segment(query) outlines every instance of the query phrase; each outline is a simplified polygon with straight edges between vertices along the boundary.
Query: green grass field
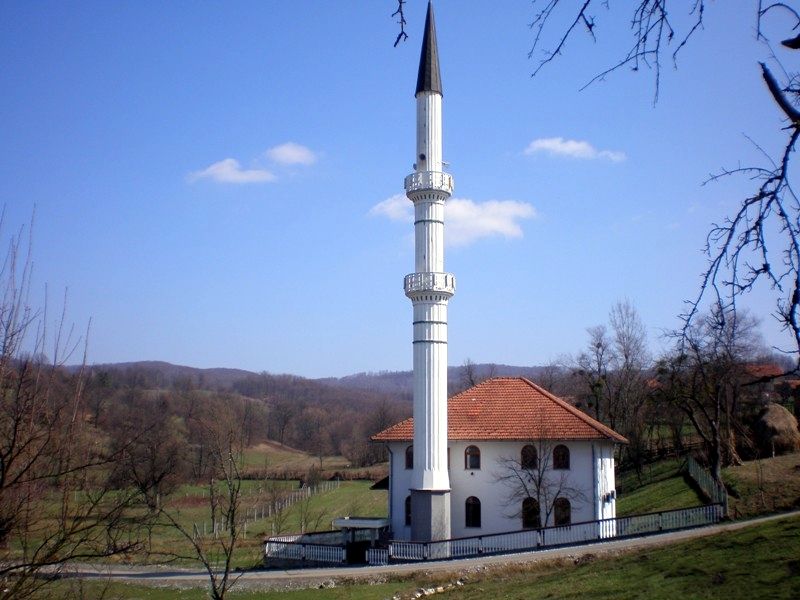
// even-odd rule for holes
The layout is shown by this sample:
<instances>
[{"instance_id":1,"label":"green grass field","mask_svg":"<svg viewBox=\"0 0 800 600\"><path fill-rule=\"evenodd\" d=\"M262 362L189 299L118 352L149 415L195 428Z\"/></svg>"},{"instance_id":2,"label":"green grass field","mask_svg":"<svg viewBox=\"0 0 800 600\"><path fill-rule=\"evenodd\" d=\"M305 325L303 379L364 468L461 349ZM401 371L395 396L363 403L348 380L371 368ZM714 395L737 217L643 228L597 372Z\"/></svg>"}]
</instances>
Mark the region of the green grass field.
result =
<instances>
[{"instance_id":1,"label":"green grass field","mask_svg":"<svg viewBox=\"0 0 800 600\"><path fill-rule=\"evenodd\" d=\"M618 492L617 509L617 515L622 516L703 505L703 501L685 479L681 471L682 460L665 460L645 467L643 471L641 481L635 472L629 471L619 475L617 483Z\"/></svg>"},{"instance_id":2,"label":"green grass field","mask_svg":"<svg viewBox=\"0 0 800 600\"><path fill-rule=\"evenodd\" d=\"M370 491L371 481L345 481L340 483L338 488L312 496L304 507L301 502L292 505L279 517L274 516L248 522L246 534L239 542L234 557L234 566L247 568L260 564L263 559L263 539L269 535L301 532L302 516L306 516L307 530L330 531L333 518L344 516L387 516L387 491ZM200 531L212 532L207 486L184 486L170 499L169 510L180 524L191 531L195 523ZM139 555L127 557L127 561L141 564L159 562L169 553L188 554L191 550L187 542L173 527L156 528L152 540L153 556ZM268 502L264 490L265 482L245 481L242 505L245 509ZM270 482L282 487L297 489L297 481ZM178 564L191 564L185 560L179 560Z\"/></svg>"},{"instance_id":3,"label":"green grass field","mask_svg":"<svg viewBox=\"0 0 800 600\"><path fill-rule=\"evenodd\" d=\"M745 518L767 513L778 512L800 508L800 452L773 458L749 461L742 465L723 469L723 479L729 492L730 514L732 518ZM681 460L665 460L645 467L641 481L633 471L618 474L617 484L618 490L617 512L619 516L700 505L703 501L680 473Z\"/></svg>"},{"instance_id":4,"label":"green grass field","mask_svg":"<svg viewBox=\"0 0 800 600\"><path fill-rule=\"evenodd\" d=\"M615 556L591 556L580 561L566 559L496 568L469 573L464 586L447 591L446 598L461 600L496 598L522 600L552 598L582 600L612 599L685 600L697 599L746 600L761 598L794 600L800 596L800 518L794 517L761 524L744 529L662 547L632 551ZM331 589L314 589L279 592L232 592L230 598L261 600L329 600L391 598L395 593L409 599L417 588L445 584L459 577L457 573L431 575L417 574L377 585L343 584ZM175 598L198 600L207 597L204 589L179 590L150 588L116 583L109 587L107 597L128 600L163 600ZM98 597L103 584L97 582L84 583L87 597ZM63 590L78 582L62 582L57 585Z\"/></svg>"}]
</instances>

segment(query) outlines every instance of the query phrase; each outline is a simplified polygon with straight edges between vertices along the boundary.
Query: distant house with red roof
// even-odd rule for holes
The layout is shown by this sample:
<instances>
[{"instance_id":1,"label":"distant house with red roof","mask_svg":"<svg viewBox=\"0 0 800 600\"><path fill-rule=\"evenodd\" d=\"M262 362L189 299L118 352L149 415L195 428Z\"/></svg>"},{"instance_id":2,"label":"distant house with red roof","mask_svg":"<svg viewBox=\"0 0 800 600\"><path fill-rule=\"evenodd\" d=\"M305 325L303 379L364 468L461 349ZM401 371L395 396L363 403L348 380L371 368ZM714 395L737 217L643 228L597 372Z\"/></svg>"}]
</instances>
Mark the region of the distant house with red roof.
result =
<instances>
[{"instance_id":1,"label":"distant house with red roof","mask_svg":"<svg viewBox=\"0 0 800 600\"><path fill-rule=\"evenodd\" d=\"M615 517L614 446L628 442L624 437L525 378L497 378L487 380L448 399L448 463L450 485L452 537L472 536ZM372 437L373 441L385 443L390 452L389 506L392 534L395 539L410 539L411 508L410 489L413 464L413 441L414 417L395 424Z\"/></svg>"}]
</instances>

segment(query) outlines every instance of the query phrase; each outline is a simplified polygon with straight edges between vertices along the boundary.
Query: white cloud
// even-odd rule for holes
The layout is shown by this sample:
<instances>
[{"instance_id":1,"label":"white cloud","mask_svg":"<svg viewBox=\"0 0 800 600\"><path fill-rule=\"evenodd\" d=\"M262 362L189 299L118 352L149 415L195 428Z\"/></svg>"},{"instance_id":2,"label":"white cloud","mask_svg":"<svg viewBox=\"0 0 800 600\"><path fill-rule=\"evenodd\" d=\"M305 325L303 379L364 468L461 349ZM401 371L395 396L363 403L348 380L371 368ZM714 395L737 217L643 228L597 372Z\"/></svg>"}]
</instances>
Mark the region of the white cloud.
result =
<instances>
[{"instance_id":1,"label":"white cloud","mask_svg":"<svg viewBox=\"0 0 800 600\"><path fill-rule=\"evenodd\" d=\"M571 140L560 137L555 137L551 138L540 138L532 141L524 151L524 155L532 155L539 152L543 152L555 156L565 156L580 159L602 159L609 160L613 162L620 162L626 160L626 154L620 151L604 150L598 150L587 141L579 140Z\"/></svg>"},{"instance_id":2,"label":"white cloud","mask_svg":"<svg viewBox=\"0 0 800 600\"><path fill-rule=\"evenodd\" d=\"M447 230L445 239L452 245L467 245L478 239L485 237L499 236L509 238L518 238L524 236L518 220L536 217L536 212L532 205L524 202L511 200L491 200L480 204L468 199L453 198L447 202L446 207Z\"/></svg>"},{"instance_id":3,"label":"white cloud","mask_svg":"<svg viewBox=\"0 0 800 600\"><path fill-rule=\"evenodd\" d=\"M413 222L413 204L404 194L396 194L370 208L369 214L373 216L383 216L396 221L409 222Z\"/></svg>"},{"instance_id":4,"label":"white cloud","mask_svg":"<svg viewBox=\"0 0 800 600\"><path fill-rule=\"evenodd\" d=\"M235 159L231 158L227 158L212 164L207 168L189 174L188 179L191 183L201 179L210 179L219 183L233 183L237 184L250 183L257 183L274 181L277 177L271 172L264 169L243 169L239 162Z\"/></svg>"},{"instance_id":5,"label":"white cloud","mask_svg":"<svg viewBox=\"0 0 800 600\"><path fill-rule=\"evenodd\" d=\"M536 212L533 206L525 202L510 200L492 200L480 203L468 199L452 198L445 203L446 227L445 240L448 245L457 246L467 245L481 238L498 236L508 238L518 238L524 236L519 220L536 217ZM370 209L370 215L387 217L392 220L408 223L413 222L413 203L403 195L397 194L377 204Z\"/></svg>"},{"instance_id":6,"label":"white cloud","mask_svg":"<svg viewBox=\"0 0 800 600\"><path fill-rule=\"evenodd\" d=\"M266 152L266 156L271 160L276 163L284 165L310 165L316 162L317 156L312 150L305 146L292 142L287 142L270 148Z\"/></svg>"}]
</instances>

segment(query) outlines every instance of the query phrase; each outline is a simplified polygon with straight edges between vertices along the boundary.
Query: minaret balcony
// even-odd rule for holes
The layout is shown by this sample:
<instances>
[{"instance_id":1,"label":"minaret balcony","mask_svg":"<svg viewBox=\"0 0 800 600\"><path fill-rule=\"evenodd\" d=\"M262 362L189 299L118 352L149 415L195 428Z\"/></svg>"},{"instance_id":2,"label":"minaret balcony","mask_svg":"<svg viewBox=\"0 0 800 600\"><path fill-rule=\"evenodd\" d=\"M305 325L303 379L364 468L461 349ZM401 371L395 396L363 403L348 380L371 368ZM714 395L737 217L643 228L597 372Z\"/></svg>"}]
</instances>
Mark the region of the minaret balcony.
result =
<instances>
[{"instance_id":1,"label":"minaret balcony","mask_svg":"<svg viewBox=\"0 0 800 600\"><path fill-rule=\"evenodd\" d=\"M447 193L448 195L452 194L454 188L453 177L449 173L438 171L419 171L406 176L404 182L405 190L407 194L424 191L439 191Z\"/></svg>"},{"instance_id":2,"label":"minaret balcony","mask_svg":"<svg viewBox=\"0 0 800 600\"><path fill-rule=\"evenodd\" d=\"M443 294L451 297L455 292L455 277L452 273L434 272L422 272L420 273L412 273L405 276L404 281L404 288L406 296L410 297L428 293Z\"/></svg>"}]
</instances>

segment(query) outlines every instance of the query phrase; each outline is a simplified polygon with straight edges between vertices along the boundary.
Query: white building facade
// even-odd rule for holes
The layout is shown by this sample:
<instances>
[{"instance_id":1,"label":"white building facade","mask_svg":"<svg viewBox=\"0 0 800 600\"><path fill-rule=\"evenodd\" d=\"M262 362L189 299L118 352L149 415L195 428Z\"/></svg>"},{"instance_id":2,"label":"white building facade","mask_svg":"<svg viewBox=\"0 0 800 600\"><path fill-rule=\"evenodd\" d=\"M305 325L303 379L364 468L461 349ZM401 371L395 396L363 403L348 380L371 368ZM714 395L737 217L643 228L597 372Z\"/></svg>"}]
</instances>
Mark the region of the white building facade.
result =
<instances>
[{"instance_id":1,"label":"white building facade","mask_svg":"<svg viewBox=\"0 0 800 600\"><path fill-rule=\"evenodd\" d=\"M467 537L612 518L616 516L614 462L614 445L626 442L625 438L524 378L494 378L486 381L450 399L448 406L448 469L450 489L451 538ZM412 528L415 515L410 500L413 487L413 418L397 424L374 436L373 440L385 443L390 451L389 510L392 538L416 541Z\"/></svg>"}]
</instances>

